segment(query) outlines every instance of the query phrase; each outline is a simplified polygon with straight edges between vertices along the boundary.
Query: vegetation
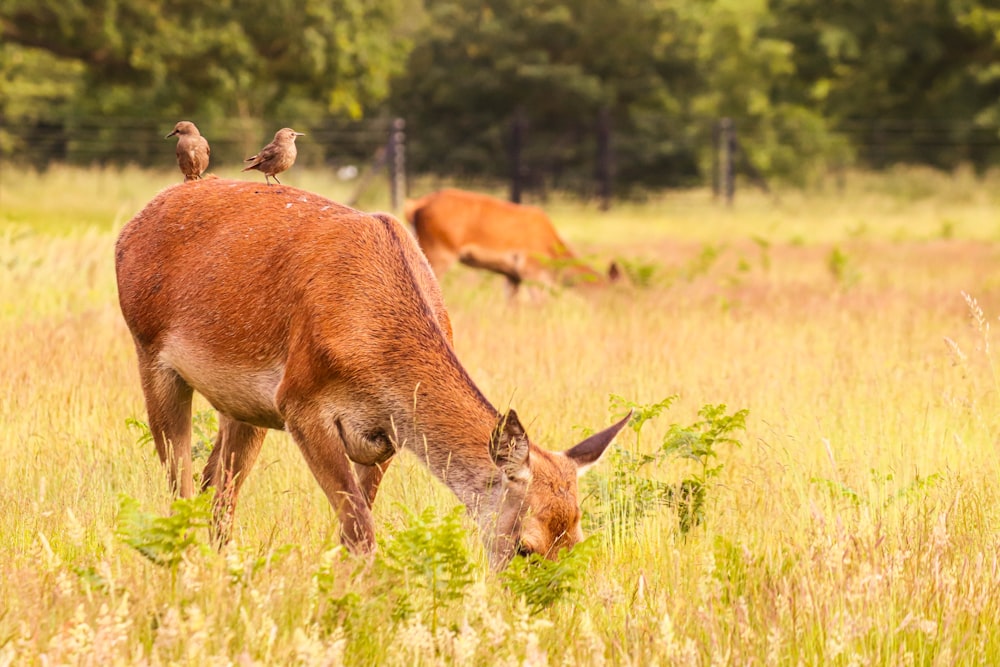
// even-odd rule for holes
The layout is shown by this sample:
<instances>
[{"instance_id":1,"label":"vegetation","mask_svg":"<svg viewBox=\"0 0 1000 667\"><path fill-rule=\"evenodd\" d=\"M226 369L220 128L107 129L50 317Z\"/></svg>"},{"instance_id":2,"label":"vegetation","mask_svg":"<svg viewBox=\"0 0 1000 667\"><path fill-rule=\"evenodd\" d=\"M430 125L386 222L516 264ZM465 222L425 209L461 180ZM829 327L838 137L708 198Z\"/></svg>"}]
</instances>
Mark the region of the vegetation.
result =
<instances>
[{"instance_id":1,"label":"vegetation","mask_svg":"<svg viewBox=\"0 0 1000 667\"><path fill-rule=\"evenodd\" d=\"M356 116L387 93L389 76L397 72L408 42L395 39L404 6L403 0L360 0L220 2L210 6L175 0L74 1L48 0L4 0L0 8L3 35L8 46L5 63L14 76L30 68L45 78L71 80L61 70L62 62L79 63L77 90L63 90L86 105L76 113L122 113L131 108L136 117L151 110L169 115L220 112L251 118L289 112L305 104L320 112L339 112ZM14 91L21 99L46 96L36 87ZM58 58L54 62L33 49ZM17 82L28 87L29 82L18 77Z\"/></svg>"},{"instance_id":2,"label":"vegetation","mask_svg":"<svg viewBox=\"0 0 1000 667\"><path fill-rule=\"evenodd\" d=\"M112 247L117 229L163 186L176 180L170 171L56 168L0 182L0 420L0 664L386 664L390 665L603 664L996 664L1000 658L1000 559L997 437L1000 390L995 334L1000 302L996 265L998 177L898 169L882 175L848 173L839 188L746 195L730 209L713 204L705 191L677 192L602 214L555 197L548 209L568 240L583 251L653 267L643 284L591 293L556 292L535 302L507 303L501 279L457 267L443 281L459 355L484 393L499 405L512 400L537 442L556 449L579 439L579 424L600 427L633 403L642 408L616 449L656 460L631 471L614 457L601 462L582 483L589 539L557 564L518 560L501 576L489 572L477 533L446 490L405 454L389 469L376 508L380 549L372 561L350 558L338 544L334 514L289 437L272 432L243 492L232 544L220 553L209 547L207 498L175 502L142 424L145 416L131 341L117 309ZM680 489L685 479L701 482L704 493L695 520L685 525L677 496L633 512L633 488ZM327 174L301 169L292 180L330 196L341 186ZM199 441L211 436L210 407L198 399Z\"/></svg>"},{"instance_id":3,"label":"vegetation","mask_svg":"<svg viewBox=\"0 0 1000 667\"><path fill-rule=\"evenodd\" d=\"M305 142L303 159L334 162L349 154L352 160L367 160L386 133L380 124L379 139L360 150L349 135L367 132L371 126L332 135L340 119L404 117L409 126L411 170L449 177L506 178L514 167L508 159L513 123L523 128L523 174L537 185L592 192L600 126L611 131L615 178L621 192L705 182L711 176L713 124L721 117L735 118L743 153L761 173L803 183L853 164L883 168L901 162L986 168L1000 156L1000 11L986 1L888 0L862 10L845 0L655 0L281 0L204 4L171 0L0 0L0 82L0 152L23 160L158 164L164 157L150 145L180 118L194 119L214 143L213 156L239 160L280 126L306 127L314 143Z\"/></svg>"}]
</instances>

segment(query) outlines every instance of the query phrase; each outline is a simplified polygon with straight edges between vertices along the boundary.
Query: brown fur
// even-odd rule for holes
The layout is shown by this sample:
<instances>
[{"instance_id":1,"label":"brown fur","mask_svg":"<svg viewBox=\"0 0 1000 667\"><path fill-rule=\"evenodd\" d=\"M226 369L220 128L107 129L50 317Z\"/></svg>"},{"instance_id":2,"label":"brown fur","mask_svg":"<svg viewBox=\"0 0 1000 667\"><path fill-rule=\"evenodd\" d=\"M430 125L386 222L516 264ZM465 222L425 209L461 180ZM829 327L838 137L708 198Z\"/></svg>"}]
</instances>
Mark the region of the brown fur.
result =
<instances>
[{"instance_id":1,"label":"brown fur","mask_svg":"<svg viewBox=\"0 0 1000 667\"><path fill-rule=\"evenodd\" d=\"M249 182L212 179L166 189L124 227L115 248L120 307L134 339L151 430L174 489L184 497L194 493L191 457L191 392L202 393L220 413L220 432L202 477L202 488L215 487L217 527L225 540L240 487L258 455L267 428L287 429L340 517L342 539L353 551L368 552L375 545L371 506L386 467L398 449L410 449L443 481L479 520L493 565L502 567L519 547L551 556L580 540L576 479L578 471L595 462L624 423L620 422L564 453L547 452L530 443L513 410L502 416L480 393L452 351L450 323L433 273L407 231L390 216L365 214L304 191L288 187L262 189Z\"/></svg>"},{"instance_id":2,"label":"brown fur","mask_svg":"<svg viewBox=\"0 0 1000 667\"><path fill-rule=\"evenodd\" d=\"M455 189L443 189L416 200L405 201L404 214L413 227L420 245L439 279L457 261L469 266L505 275L513 292L524 280L549 284L600 284L617 279L619 272L613 263L605 275L584 264L559 236L549 218L540 208L516 204L482 194Z\"/></svg>"}]
</instances>

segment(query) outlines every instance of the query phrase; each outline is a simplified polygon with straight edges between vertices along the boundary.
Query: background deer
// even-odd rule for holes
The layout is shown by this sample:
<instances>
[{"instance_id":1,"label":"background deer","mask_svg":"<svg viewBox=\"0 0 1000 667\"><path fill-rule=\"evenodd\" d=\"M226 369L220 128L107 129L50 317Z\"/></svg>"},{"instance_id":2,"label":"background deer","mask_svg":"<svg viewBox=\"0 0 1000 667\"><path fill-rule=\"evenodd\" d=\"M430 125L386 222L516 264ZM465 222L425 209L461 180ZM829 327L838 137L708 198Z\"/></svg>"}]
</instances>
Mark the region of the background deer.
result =
<instances>
[{"instance_id":1,"label":"background deer","mask_svg":"<svg viewBox=\"0 0 1000 667\"><path fill-rule=\"evenodd\" d=\"M267 428L288 430L340 518L341 539L353 552L367 552L374 548L372 504L384 472L397 450L409 449L454 492L480 524L492 566L501 568L518 550L552 557L581 539L577 475L598 460L628 417L564 452L548 452L530 442L514 410L501 415L479 391L453 352L451 327L434 274L406 229L390 216L365 214L293 187L262 188L252 183L219 179L181 184L163 191L124 227L116 244L116 269L121 310L134 339L151 431L175 492L187 497L194 493L191 450L191 404L193 391L201 392L219 413L219 434L204 470L200 486L216 488L215 522L220 539L227 539L239 490L261 449Z\"/></svg>"},{"instance_id":2,"label":"background deer","mask_svg":"<svg viewBox=\"0 0 1000 667\"><path fill-rule=\"evenodd\" d=\"M601 284L619 279L621 270L613 262L606 273L602 273L582 262L559 236L548 216L540 208L516 204L482 194L455 189L443 189L418 199L405 201L405 216L413 227L420 245L439 280L456 261L471 267L495 272L505 276L513 295L523 281L568 285Z\"/></svg>"}]
</instances>

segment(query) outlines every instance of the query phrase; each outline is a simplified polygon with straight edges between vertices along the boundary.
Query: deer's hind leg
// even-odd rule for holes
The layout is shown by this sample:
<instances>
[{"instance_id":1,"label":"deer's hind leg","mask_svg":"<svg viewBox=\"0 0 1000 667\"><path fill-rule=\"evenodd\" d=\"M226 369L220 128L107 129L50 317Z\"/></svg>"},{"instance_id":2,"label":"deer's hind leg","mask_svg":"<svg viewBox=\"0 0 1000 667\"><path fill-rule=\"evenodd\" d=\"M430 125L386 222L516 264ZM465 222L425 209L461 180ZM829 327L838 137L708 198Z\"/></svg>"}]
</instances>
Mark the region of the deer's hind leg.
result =
<instances>
[{"instance_id":1,"label":"deer's hind leg","mask_svg":"<svg viewBox=\"0 0 1000 667\"><path fill-rule=\"evenodd\" d=\"M241 487L260 453L266 434L266 429L236 420L220 412L219 417L219 430L215 444L204 469L201 487L203 491L211 487L215 487L214 512L214 527L215 537L219 544L223 544L229 540L238 495Z\"/></svg>"},{"instance_id":2,"label":"deer's hind leg","mask_svg":"<svg viewBox=\"0 0 1000 667\"><path fill-rule=\"evenodd\" d=\"M137 346L140 377L148 414L149 425L160 460L167 469L171 492L185 498L191 497L194 491L191 450L191 407L193 390L176 371L159 363L157 359Z\"/></svg>"}]
</instances>

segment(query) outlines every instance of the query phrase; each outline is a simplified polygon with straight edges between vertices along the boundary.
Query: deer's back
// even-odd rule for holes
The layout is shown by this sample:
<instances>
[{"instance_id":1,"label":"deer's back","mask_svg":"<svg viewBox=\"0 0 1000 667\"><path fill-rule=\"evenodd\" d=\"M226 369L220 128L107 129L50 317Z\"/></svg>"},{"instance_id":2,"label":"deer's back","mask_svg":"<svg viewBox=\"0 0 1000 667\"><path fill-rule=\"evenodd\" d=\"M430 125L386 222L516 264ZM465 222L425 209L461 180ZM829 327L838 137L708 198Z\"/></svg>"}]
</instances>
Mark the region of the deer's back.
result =
<instances>
[{"instance_id":1,"label":"deer's back","mask_svg":"<svg viewBox=\"0 0 1000 667\"><path fill-rule=\"evenodd\" d=\"M277 414L253 414L271 410L276 385L282 380L290 354L309 355L311 363L326 365L325 372L377 374L378 367L398 361L399 351L419 346L428 355L450 356L450 328L437 285L420 252L402 226L390 217L367 215L305 191L287 187L267 187L248 182L215 179L178 185L162 192L123 228L116 247L116 266L121 309L141 356L172 368L221 409L253 423L279 427Z\"/></svg>"},{"instance_id":2,"label":"deer's back","mask_svg":"<svg viewBox=\"0 0 1000 667\"><path fill-rule=\"evenodd\" d=\"M544 211L536 207L516 204L482 194L452 189L446 189L428 195L416 206L412 222L422 245L441 244L456 252L467 246L473 245L497 251L517 251L549 257L562 257L567 250Z\"/></svg>"}]
</instances>

